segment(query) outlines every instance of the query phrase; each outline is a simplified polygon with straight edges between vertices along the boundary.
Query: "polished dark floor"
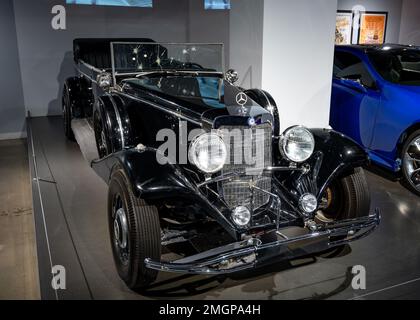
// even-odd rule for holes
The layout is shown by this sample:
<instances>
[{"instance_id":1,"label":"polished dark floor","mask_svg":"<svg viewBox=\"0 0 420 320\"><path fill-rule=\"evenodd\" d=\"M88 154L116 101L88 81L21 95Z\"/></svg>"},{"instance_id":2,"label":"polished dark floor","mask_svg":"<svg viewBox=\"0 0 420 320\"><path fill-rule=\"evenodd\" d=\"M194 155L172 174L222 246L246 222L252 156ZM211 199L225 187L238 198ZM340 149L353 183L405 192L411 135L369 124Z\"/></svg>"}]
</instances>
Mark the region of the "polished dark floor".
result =
<instances>
[{"instance_id":1,"label":"polished dark floor","mask_svg":"<svg viewBox=\"0 0 420 320\"><path fill-rule=\"evenodd\" d=\"M52 265L61 264L67 268L68 285L66 290L60 291L55 295L60 299L156 299L163 298L186 299L420 299L420 200L398 184L370 173L367 173L372 194L372 208L379 207L382 211L382 224L372 235L351 245L345 255L334 259L315 258L271 265L263 269L229 277L186 276L162 274L155 285L146 293L138 294L127 289L119 279L113 264L109 242L106 215L107 186L99 179L83 158L77 144L66 141L62 132L61 118L32 118L32 128L39 176L43 181L39 184L41 197L45 204L44 211ZM41 272L41 286L44 298L55 298L48 291L48 276L42 276L42 270L49 276L50 272L45 245L45 230L41 228L42 224L38 223L37 235L40 239L38 245ZM367 274L367 290L353 290L351 268L356 265L365 266Z\"/></svg>"}]
</instances>

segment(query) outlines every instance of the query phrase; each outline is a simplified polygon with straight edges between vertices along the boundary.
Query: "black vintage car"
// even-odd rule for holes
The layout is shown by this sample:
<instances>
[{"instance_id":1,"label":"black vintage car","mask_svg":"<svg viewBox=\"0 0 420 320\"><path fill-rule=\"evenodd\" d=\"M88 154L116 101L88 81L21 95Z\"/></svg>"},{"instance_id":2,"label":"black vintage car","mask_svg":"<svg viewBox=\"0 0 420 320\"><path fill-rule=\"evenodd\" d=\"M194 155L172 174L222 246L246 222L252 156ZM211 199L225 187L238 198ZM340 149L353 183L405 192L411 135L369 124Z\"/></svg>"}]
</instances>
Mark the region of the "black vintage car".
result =
<instances>
[{"instance_id":1,"label":"black vintage car","mask_svg":"<svg viewBox=\"0 0 420 320\"><path fill-rule=\"evenodd\" d=\"M336 131L298 126L280 130L279 110L270 94L258 89L245 90L234 85L238 75L231 69L224 74L223 44L165 44L146 39L76 39L74 43L74 57L78 75L66 80L63 95L64 130L69 139L76 139L92 167L109 186L108 213L110 236L115 262L120 276L131 289L141 289L154 282L159 271L199 274L226 274L254 268L265 263L339 249L348 243L368 235L379 223L380 217L377 209L370 215L370 195L362 167L368 162L368 155L354 142ZM172 258L166 258L170 251Z\"/></svg>"}]
</instances>

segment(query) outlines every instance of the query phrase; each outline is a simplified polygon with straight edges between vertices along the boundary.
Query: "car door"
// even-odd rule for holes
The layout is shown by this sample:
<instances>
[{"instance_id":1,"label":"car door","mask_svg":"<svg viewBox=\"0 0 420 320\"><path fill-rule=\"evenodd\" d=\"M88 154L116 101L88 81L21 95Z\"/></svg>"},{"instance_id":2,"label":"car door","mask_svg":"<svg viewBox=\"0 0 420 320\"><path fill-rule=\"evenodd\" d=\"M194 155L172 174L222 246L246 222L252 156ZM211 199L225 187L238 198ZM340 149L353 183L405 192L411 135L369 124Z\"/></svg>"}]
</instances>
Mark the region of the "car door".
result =
<instances>
[{"instance_id":1,"label":"car door","mask_svg":"<svg viewBox=\"0 0 420 320\"><path fill-rule=\"evenodd\" d=\"M366 148L370 148L374 131L375 120L378 109L380 105L381 96L379 91L376 87L376 83L362 59L351 52L336 50L334 59L334 63L330 124L334 129L350 137Z\"/></svg>"}]
</instances>

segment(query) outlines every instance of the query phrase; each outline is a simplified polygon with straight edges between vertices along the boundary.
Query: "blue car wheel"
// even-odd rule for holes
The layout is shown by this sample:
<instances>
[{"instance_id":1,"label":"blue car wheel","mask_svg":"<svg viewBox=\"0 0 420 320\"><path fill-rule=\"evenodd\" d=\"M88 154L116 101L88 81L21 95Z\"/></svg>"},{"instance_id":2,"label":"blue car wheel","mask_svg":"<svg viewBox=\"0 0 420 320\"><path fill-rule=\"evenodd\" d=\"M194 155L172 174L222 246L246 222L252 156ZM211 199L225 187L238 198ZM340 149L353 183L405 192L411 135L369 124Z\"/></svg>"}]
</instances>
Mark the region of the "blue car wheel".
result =
<instances>
[{"instance_id":1,"label":"blue car wheel","mask_svg":"<svg viewBox=\"0 0 420 320\"><path fill-rule=\"evenodd\" d=\"M403 179L402 183L410 190L416 194L420 196L420 130L416 130L408 139L404 146L402 155L403 157L403 163L402 167L403 173Z\"/></svg>"}]
</instances>

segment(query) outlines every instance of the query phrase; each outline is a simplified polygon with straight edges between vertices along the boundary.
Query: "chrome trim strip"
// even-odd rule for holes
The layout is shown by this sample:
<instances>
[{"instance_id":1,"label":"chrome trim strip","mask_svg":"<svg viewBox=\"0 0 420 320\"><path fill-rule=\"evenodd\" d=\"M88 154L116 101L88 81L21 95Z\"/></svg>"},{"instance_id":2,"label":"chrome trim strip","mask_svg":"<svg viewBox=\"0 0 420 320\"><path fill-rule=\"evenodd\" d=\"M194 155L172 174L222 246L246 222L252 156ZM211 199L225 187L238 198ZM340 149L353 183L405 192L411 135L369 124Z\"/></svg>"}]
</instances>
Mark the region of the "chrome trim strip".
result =
<instances>
[{"instance_id":1,"label":"chrome trim strip","mask_svg":"<svg viewBox=\"0 0 420 320\"><path fill-rule=\"evenodd\" d=\"M27 129L28 133L28 139L30 140L32 152L31 153L35 177L32 180L36 181L39 201L42 215L43 226L47 247L49 263L52 271L53 269L53 264L49 238L47 225L46 220L43 200L41 192L40 179L38 171L38 166L35 152L33 132L32 130L31 117L28 111ZM54 290L56 300L59 300L57 289L53 288Z\"/></svg>"},{"instance_id":2,"label":"chrome trim strip","mask_svg":"<svg viewBox=\"0 0 420 320\"><path fill-rule=\"evenodd\" d=\"M118 76L132 76L136 75L139 76L146 75L152 73L159 73L159 71L163 71L163 73L166 71L170 71L172 70L168 70L162 69L164 70L148 71L141 71L137 72L123 73L115 72L115 75ZM209 74L213 74L222 76L224 74L221 72L210 71L190 70L176 70L173 72L179 73L192 74L196 73L197 75L201 73Z\"/></svg>"},{"instance_id":3,"label":"chrome trim strip","mask_svg":"<svg viewBox=\"0 0 420 320\"><path fill-rule=\"evenodd\" d=\"M111 92L136 100L140 102L145 103L153 107L172 115L184 120L188 121L202 127L202 123L195 120L189 117L183 115L175 111L166 108L154 103L144 99L118 91L114 89L111 89ZM167 101L175 106L179 107L181 107L176 104L172 102L168 101Z\"/></svg>"},{"instance_id":4,"label":"chrome trim strip","mask_svg":"<svg viewBox=\"0 0 420 320\"><path fill-rule=\"evenodd\" d=\"M112 42L110 43L111 57L111 66L112 70L113 86L116 86L117 82L116 84L115 66L114 47L114 42Z\"/></svg>"}]
</instances>

